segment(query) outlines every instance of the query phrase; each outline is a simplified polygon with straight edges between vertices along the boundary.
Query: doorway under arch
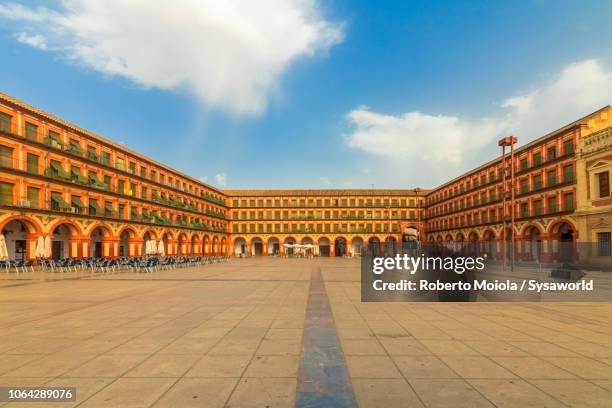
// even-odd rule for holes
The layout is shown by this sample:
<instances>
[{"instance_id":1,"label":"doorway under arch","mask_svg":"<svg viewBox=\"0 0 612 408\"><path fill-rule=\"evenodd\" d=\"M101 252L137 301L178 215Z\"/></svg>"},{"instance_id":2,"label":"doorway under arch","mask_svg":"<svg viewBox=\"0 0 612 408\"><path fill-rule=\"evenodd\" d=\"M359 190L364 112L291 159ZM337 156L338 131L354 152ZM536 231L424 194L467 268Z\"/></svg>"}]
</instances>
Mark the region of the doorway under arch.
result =
<instances>
[{"instance_id":1,"label":"doorway under arch","mask_svg":"<svg viewBox=\"0 0 612 408\"><path fill-rule=\"evenodd\" d=\"M343 237L337 237L334 242L334 246L335 256L338 257L342 257L346 255L347 253L347 243L345 238Z\"/></svg>"},{"instance_id":2,"label":"doorway under arch","mask_svg":"<svg viewBox=\"0 0 612 408\"><path fill-rule=\"evenodd\" d=\"M330 242L329 238L325 237L320 237L317 242L319 249L319 255L322 256L329 257L330 255Z\"/></svg>"},{"instance_id":3,"label":"doorway under arch","mask_svg":"<svg viewBox=\"0 0 612 408\"><path fill-rule=\"evenodd\" d=\"M16 260L20 261L28 259L27 248L27 238L26 236L32 228L26 221L15 219L6 224L2 229L1 233L4 235L6 241L8 256L10 260Z\"/></svg>"}]
</instances>

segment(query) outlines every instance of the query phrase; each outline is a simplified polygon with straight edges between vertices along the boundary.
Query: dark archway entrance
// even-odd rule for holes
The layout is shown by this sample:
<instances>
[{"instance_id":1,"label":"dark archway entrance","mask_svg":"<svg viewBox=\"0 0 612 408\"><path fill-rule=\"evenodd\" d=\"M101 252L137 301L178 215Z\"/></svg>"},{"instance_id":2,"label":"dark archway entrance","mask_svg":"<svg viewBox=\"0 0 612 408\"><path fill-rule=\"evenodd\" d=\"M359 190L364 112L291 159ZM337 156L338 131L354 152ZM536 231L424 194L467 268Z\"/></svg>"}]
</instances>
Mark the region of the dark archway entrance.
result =
<instances>
[{"instance_id":1,"label":"dark archway entrance","mask_svg":"<svg viewBox=\"0 0 612 408\"><path fill-rule=\"evenodd\" d=\"M335 252L335 256L340 257L345 256L346 254L346 240L342 237L337 237L334 244Z\"/></svg>"}]
</instances>

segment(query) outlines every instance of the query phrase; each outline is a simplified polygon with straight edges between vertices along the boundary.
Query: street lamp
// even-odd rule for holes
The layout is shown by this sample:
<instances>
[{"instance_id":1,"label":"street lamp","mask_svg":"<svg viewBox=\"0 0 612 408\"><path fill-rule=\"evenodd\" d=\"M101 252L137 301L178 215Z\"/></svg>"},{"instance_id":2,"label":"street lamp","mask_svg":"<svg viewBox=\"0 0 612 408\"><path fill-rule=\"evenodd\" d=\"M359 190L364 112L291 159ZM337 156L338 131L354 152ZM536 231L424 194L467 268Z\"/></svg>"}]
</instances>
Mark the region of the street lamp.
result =
<instances>
[{"instance_id":1,"label":"street lamp","mask_svg":"<svg viewBox=\"0 0 612 408\"><path fill-rule=\"evenodd\" d=\"M511 272L514 268L515 234L514 230L515 214L515 199L514 176L515 172L514 155L514 146L517 142L518 138L514 136L508 136L499 140L498 145L502 150L502 240L503 268L505 271L506 263L506 209L507 187L506 156L506 147L510 147L510 216L511 220L510 224L511 228L510 236L511 248Z\"/></svg>"}]
</instances>

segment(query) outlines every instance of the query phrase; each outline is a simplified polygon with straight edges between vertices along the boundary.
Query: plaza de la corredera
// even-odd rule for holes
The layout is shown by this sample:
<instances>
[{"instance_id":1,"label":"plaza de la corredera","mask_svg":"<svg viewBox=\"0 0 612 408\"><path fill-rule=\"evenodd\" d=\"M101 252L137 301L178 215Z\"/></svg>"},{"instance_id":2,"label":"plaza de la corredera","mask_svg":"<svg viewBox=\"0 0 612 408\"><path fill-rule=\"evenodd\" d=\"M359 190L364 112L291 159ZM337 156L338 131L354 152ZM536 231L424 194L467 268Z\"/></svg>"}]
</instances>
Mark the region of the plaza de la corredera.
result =
<instances>
[{"instance_id":1,"label":"plaza de la corredera","mask_svg":"<svg viewBox=\"0 0 612 408\"><path fill-rule=\"evenodd\" d=\"M6 240L9 259L30 262L40 258L59 259L137 257L146 255L163 245L164 256L287 256L301 250L312 256L358 256L367 246L414 241L432 243L471 243L487 248L492 257L500 254L506 242L515 241L515 257L520 260L555 259L561 242L598 243L597 250L590 254L589 263L607 263L612 257L612 197L610 191L610 172L612 168L612 108L607 106L526 144L516 143L511 161L510 151L439 186L400 186L396 189L230 190L217 188L9 96L0 93L0 229ZM46 252L39 242L48 243Z\"/></svg>"}]
</instances>

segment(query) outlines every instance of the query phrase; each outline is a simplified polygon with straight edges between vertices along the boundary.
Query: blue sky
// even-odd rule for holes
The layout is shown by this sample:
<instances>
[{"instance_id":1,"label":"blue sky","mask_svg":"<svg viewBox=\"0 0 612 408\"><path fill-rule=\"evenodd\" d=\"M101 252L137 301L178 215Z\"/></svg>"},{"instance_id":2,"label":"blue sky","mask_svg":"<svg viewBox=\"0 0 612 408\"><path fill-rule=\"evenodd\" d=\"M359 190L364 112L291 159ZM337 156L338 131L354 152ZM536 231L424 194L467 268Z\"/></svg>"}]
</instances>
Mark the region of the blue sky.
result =
<instances>
[{"instance_id":1,"label":"blue sky","mask_svg":"<svg viewBox=\"0 0 612 408\"><path fill-rule=\"evenodd\" d=\"M103 8L88 0L72 0L61 2L26 1L0 4L0 48L4 57L0 69L0 90L198 178L203 176L210 184L230 188L406 188L435 186L494 157L497 137L513 132L522 144L612 102L611 1L591 1L581 4L575 1L329 1L316 3L267 0L255 8L237 0L221 3L207 0L199 4L186 0L160 6L137 6L124 1L112 0Z\"/></svg>"}]
</instances>

